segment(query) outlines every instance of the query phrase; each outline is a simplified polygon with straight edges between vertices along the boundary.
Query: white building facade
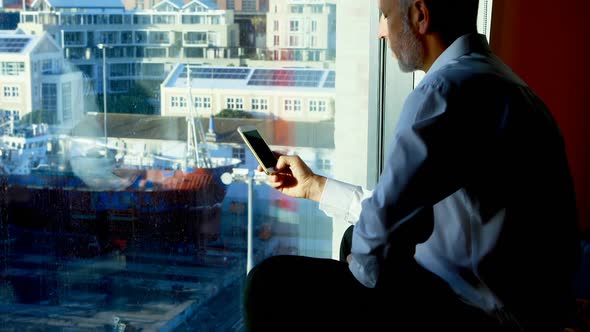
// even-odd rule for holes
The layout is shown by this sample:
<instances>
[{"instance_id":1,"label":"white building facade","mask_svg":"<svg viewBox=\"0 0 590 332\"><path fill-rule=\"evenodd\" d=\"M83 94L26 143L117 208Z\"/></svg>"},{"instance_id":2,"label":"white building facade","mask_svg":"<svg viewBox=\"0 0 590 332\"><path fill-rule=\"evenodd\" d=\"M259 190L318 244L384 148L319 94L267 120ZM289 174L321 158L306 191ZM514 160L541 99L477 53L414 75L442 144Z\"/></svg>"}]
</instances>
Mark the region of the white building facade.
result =
<instances>
[{"instance_id":1,"label":"white building facade","mask_svg":"<svg viewBox=\"0 0 590 332\"><path fill-rule=\"evenodd\" d=\"M79 119L84 112L82 74L78 71L73 71L65 65L61 48L48 34L36 35L28 35L16 33L10 33L0 34L0 109L1 121L11 118L17 120L34 111L43 111L50 115L58 124L70 125Z\"/></svg>"},{"instance_id":2,"label":"white building facade","mask_svg":"<svg viewBox=\"0 0 590 332\"><path fill-rule=\"evenodd\" d=\"M320 0L269 0L269 11L267 15L266 30L267 48L271 53L271 57L275 60L320 61L334 61L336 53L336 5L334 1Z\"/></svg>"},{"instance_id":3,"label":"white building facade","mask_svg":"<svg viewBox=\"0 0 590 332\"><path fill-rule=\"evenodd\" d=\"M21 13L20 28L29 33L39 34L45 31L51 34L63 48L66 59L81 69L89 80L93 82L97 92L102 92L102 50L97 48L97 44L106 44L107 72L109 93L127 92L136 80L151 80L159 84L176 63L200 63L239 56L239 30L231 10L219 10L213 2L196 0L186 3L180 0L163 0L148 10L126 10L121 0L86 1L66 0L36 0L28 10Z\"/></svg>"},{"instance_id":4,"label":"white building facade","mask_svg":"<svg viewBox=\"0 0 590 332\"><path fill-rule=\"evenodd\" d=\"M334 119L335 75L334 70L320 69L287 68L281 69L234 67L214 67L190 66L190 81L187 65L178 65L161 85L161 116L188 116L191 109L197 115L204 116L215 115L226 109L250 112L256 117L267 117L292 121L301 121L310 122ZM187 103L192 99L192 105Z\"/></svg>"}]
</instances>

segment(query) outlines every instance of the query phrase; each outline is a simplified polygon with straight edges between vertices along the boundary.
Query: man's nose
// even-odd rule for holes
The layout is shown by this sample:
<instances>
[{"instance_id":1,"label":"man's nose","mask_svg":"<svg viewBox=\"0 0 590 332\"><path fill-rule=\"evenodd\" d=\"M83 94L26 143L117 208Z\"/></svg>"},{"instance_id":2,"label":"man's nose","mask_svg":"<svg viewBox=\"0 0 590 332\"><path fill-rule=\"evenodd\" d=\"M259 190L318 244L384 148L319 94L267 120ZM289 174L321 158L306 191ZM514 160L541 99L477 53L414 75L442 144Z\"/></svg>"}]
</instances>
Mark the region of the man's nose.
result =
<instances>
[{"instance_id":1,"label":"man's nose","mask_svg":"<svg viewBox=\"0 0 590 332\"><path fill-rule=\"evenodd\" d=\"M378 30L378 36L381 40L382 39L388 38L388 31L387 22L387 18L385 18L383 14L381 14Z\"/></svg>"}]
</instances>

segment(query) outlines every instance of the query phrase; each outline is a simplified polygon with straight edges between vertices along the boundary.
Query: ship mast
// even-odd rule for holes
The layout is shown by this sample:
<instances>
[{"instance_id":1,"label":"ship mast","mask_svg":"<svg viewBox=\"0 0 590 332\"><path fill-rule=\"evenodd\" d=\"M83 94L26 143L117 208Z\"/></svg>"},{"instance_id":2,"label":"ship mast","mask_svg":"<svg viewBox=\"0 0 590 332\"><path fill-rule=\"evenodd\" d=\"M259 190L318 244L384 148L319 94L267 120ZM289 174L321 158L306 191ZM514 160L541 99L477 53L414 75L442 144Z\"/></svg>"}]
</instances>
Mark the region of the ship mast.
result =
<instances>
[{"instance_id":1,"label":"ship mast","mask_svg":"<svg viewBox=\"0 0 590 332\"><path fill-rule=\"evenodd\" d=\"M207 145L202 124L198 116L197 111L194 107L194 103L192 95L191 74L190 66L187 62L186 66L187 76L186 81L188 93L188 98L187 103L189 112L187 118L187 164L194 160L194 167L200 167L211 168L212 164ZM196 119L198 123L198 127L195 123ZM199 139L203 143L199 145Z\"/></svg>"}]
</instances>

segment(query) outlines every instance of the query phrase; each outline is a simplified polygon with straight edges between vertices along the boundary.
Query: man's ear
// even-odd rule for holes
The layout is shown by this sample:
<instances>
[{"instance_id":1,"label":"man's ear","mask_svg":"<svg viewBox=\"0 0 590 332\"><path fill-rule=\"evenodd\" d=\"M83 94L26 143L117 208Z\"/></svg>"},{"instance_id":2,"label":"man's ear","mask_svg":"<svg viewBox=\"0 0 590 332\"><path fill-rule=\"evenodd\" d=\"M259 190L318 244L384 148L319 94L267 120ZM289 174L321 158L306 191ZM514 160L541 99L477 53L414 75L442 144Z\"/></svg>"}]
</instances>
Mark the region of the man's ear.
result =
<instances>
[{"instance_id":1,"label":"man's ear","mask_svg":"<svg viewBox=\"0 0 590 332\"><path fill-rule=\"evenodd\" d=\"M416 32L421 35L425 35L429 30L430 24L430 20L429 11L427 6L424 0L414 0L411 9L411 20Z\"/></svg>"}]
</instances>

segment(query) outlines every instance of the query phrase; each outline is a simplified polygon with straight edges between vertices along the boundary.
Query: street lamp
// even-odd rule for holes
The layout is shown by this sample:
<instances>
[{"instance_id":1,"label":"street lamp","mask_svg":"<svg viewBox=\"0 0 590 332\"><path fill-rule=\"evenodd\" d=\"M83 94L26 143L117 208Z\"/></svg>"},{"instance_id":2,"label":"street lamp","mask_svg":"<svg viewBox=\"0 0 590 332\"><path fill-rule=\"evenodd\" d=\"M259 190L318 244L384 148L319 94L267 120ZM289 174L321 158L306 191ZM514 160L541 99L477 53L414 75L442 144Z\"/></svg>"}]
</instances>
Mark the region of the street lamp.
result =
<instances>
[{"instance_id":1,"label":"street lamp","mask_svg":"<svg viewBox=\"0 0 590 332\"><path fill-rule=\"evenodd\" d=\"M247 183L248 187L247 216L247 252L246 275L252 269L253 265L253 185L256 184L266 183L266 173L253 171L253 175L250 175L249 169L234 168L232 173L226 173L222 174L221 179L224 184L228 185L235 181L243 182Z\"/></svg>"},{"instance_id":2,"label":"street lamp","mask_svg":"<svg viewBox=\"0 0 590 332\"><path fill-rule=\"evenodd\" d=\"M102 43L96 45L98 49L102 49L102 55L103 65L102 69L103 79L103 114L104 128L105 150L108 145L107 130L107 93L108 87L107 89L106 66L106 49L111 47L110 46Z\"/></svg>"}]
</instances>

